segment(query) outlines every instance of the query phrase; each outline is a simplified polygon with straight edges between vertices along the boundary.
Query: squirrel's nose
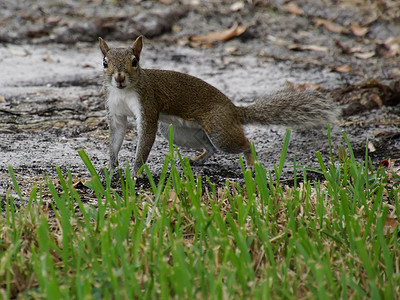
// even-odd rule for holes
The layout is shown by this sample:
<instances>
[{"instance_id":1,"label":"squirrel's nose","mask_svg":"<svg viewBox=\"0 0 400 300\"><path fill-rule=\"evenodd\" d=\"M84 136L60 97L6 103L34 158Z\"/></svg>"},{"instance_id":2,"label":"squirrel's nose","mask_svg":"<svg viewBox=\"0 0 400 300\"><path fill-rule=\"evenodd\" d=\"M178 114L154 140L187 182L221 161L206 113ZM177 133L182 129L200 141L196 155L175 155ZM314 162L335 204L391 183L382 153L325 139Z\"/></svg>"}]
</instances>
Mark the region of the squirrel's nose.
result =
<instances>
[{"instance_id":1,"label":"squirrel's nose","mask_svg":"<svg viewBox=\"0 0 400 300\"><path fill-rule=\"evenodd\" d=\"M115 77L115 80L116 82L121 84L122 83L125 81L125 74L121 72L118 72Z\"/></svg>"}]
</instances>

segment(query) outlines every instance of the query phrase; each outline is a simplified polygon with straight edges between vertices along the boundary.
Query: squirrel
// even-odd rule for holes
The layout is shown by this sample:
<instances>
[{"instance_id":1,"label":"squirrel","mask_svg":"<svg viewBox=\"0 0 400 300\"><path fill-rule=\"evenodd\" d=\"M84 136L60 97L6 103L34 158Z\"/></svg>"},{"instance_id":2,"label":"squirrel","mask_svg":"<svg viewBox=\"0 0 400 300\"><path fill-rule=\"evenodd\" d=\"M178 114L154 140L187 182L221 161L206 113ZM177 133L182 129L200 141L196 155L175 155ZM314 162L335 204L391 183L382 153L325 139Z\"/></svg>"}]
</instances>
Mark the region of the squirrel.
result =
<instances>
[{"instance_id":1,"label":"squirrel","mask_svg":"<svg viewBox=\"0 0 400 300\"><path fill-rule=\"evenodd\" d=\"M303 129L323 126L329 123L337 123L338 109L319 92L310 90L296 91L287 88L256 100L254 104L247 106L237 106L218 89L202 80L193 76L173 71L141 68L140 61L144 38L140 35L131 46L126 48L110 48L100 36L99 44L103 57L104 76L103 91L106 101L107 118L110 132L110 150L109 169L114 169L118 164L118 156L124 137L127 125L127 117L132 115L136 118L138 137L134 167L135 174L146 161L153 145L159 125L162 134L167 138L169 125L173 125L173 141L175 145L204 150L202 154L191 160L192 163L202 164L217 151L232 153L244 153L248 166L253 166L253 161L249 141L244 134L243 125L250 124L295 126Z\"/></svg>"}]
</instances>

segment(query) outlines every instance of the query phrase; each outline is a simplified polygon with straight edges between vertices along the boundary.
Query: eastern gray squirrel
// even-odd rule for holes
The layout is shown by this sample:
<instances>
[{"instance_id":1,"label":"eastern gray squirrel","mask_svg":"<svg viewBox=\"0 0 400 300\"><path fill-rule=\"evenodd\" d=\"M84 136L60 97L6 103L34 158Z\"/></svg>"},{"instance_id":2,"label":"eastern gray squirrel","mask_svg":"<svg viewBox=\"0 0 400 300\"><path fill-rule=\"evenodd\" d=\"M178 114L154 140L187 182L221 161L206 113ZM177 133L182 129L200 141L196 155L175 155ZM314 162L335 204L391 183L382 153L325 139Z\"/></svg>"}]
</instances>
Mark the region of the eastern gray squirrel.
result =
<instances>
[{"instance_id":1,"label":"eastern gray squirrel","mask_svg":"<svg viewBox=\"0 0 400 300\"><path fill-rule=\"evenodd\" d=\"M135 174L146 161L154 142L159 125L162 134L168 138L168 126L173 124L173 140L175 144L195 149L204 149L203 153L191 161L195 163L203 163L218 150L230 153L243 153L250 167L253 163L249 141L244 134L243 125L249 124L272 125L280 125L303 128L318 127L337 122L338 108L317 91L299 91L285 89L259 99L249 106L236 106L218 89L198 78L185 74L173 71L149 69L142 69L139 63L144 39L140 35L130 48L110 48L103 39L99 38L100 48L104 56L103 62L104 74L103 90L106 100L107 115L110 132L110 158L108 168L113 169L118 163L118 156L125 134L128 116L135 116L139 136L136 151L134 170Z\"/></svg>"}]
</instances>

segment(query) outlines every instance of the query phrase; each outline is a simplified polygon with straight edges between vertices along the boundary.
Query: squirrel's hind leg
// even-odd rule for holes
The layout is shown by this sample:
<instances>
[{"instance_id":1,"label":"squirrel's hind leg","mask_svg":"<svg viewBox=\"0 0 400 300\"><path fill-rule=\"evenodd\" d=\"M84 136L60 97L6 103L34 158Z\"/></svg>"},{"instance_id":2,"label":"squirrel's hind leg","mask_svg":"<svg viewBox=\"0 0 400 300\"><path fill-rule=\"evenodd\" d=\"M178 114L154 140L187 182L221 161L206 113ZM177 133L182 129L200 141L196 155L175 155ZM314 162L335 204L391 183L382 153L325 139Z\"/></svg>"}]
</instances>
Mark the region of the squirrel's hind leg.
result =
<instances>
[{"instance_id":1,"label":"squirrel's hind leg","mask_svg":"<svg viewBox=\"0 0 400 300\"><path fill-rule=\"evenodd\" d=\"M252 161L251 154L250 144L244 133L242 125L233 117L230 118L229 115L220 114L219 117L212 118L209 125L205 129L209 138L216 149L225 152L234 154L239 153L244 153L249 163Z\"/></svg>"},{"instance_id":2,"label":"squirrel's hind leg","mask_svg":"<svg viewBox=\"0 0 400 300\"><path fill-rule=\"evenodd\" d=\"M195 165L200 165L207 161L216 151L216 149L203 129L199 126L190 127L177 124L173 125L173 126L173 143L178 146L195 150L204 150L204 152L198 156L190 160L191 163ZM169 124L161 122L159 128L162 135L167 139L169 134Z\"/></svg>"}]
</instances>

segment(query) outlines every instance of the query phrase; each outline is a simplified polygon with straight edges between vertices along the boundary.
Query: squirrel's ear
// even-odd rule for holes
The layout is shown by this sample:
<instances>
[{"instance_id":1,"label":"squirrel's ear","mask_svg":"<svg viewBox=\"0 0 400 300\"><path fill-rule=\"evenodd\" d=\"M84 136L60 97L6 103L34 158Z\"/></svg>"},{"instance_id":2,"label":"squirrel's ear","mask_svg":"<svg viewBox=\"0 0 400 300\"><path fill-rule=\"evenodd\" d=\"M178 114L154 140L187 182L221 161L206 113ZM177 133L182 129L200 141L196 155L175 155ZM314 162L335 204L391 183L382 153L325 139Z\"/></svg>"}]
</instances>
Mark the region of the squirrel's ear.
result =
<instances>
[{"instance_id":1,"label":"squirrel's ear","mask_svg":"<svg viewBox=\"0 0 400 300\"><path fill-rule=\"evenodd\" d=\"M131 47L135 56L139 61L140 58L140 54L142 49L143 43L143 37L140 35L135 41Z\"/></svg>"},{"instance_id":2,"label":"squirrel's ear","mask_svg":"<svg viewBox=\"0 0 400 300\"><path fill-rule=\"evenodd\" d=\"M99 38L98 37L99 41L100 48L104 56L106 56L107 52L109 51L109 47L105 41L100 37Z\"/></svg>"}]
</instances>

